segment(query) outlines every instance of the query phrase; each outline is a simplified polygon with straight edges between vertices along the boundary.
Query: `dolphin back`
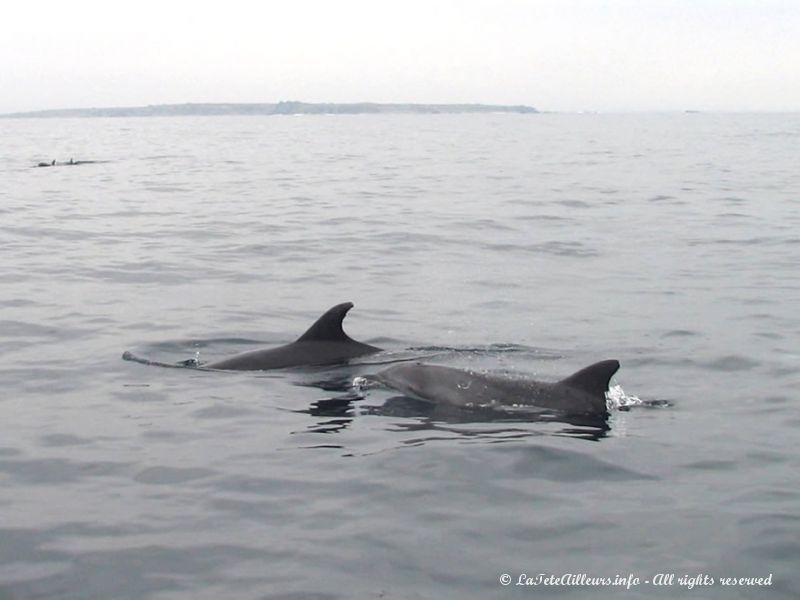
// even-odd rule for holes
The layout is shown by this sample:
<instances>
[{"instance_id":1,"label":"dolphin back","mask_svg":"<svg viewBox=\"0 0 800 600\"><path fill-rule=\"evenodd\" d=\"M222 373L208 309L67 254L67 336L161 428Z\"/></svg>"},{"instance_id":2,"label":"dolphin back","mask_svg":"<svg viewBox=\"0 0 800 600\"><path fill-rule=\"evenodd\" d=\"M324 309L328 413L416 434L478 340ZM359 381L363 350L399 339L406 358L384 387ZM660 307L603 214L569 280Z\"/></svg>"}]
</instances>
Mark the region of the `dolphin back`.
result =
<instances>
[{"instance_id":1,"label":"dolphin back","mask_svg":"<svg viewBox=\"0 0 800 600\"><path fill-rule=\"evenodd\" d=\"M389 387L411 397L429 401L465 407L474 407L515 404L549 409L570 414L607 416L606 393L612 375L620 368L617 360L607 360L587 367L556 383L546 383L523 378L510 378L505 376L486 374L438 365L414 364L406 363L390 367L376 374L375 379Z\"/></svg>"},{"instance_id":2,"label":"dolphin back","mask_svg":"<svg viewBox=\"0 0 800 600\"><path fill-rule=\"evenodd\" d=\"M379 352L379 348L353 340L343 330L342 322L348 312L354 306L350 301L333 306L320 317L295 341L280 347L250 351L203 366L210 369L237 370L260 370L277 369L302 366L314 366L340 363L359 356Z\"/></svg>"}]
</instances>

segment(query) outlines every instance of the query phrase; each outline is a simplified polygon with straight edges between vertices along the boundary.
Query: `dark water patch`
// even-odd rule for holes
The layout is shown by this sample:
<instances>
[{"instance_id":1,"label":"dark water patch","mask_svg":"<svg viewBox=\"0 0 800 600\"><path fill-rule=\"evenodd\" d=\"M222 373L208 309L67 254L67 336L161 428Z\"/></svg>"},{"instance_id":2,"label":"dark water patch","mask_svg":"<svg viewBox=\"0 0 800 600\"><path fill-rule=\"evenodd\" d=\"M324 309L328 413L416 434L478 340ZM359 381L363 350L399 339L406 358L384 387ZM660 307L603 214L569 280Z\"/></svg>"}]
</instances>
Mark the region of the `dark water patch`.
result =
<instances>
[{"instance_id":1,"label":"dark water patch","mask_svg":"<svg viewBox=\"0 0 800 600\"><path fill-rule=\"evenodd\" d=\"M75 364L70 357L59 358L57 362L51 356L45 365L42 359L35 359L27 361L34 365L28 368L0 369L0 381L7 382L14 381L14 387L28 394L40 395L44 397L85 388L85 384L80 377L75 377L76 373ZM24 364L18 360L17 364Z\"/></svg>"},{"instance_id":2,"label":"dark water patch","mask_svg":"<svg viewBox=\"0 0 800 600\"><path fill-rule=\"evenodd\" d=\"M118 323L118 319L110 317L104 316L95 316L85 315L82 313L75 313L75 317L81 318L81 320L87 323L95 325L110 326L108 327L114 326L115 327Z\"/></svg>"},{"instance_id":3,"label":"dark water patch","mask_svg":"<svg viewBox=\"0 0 800 600\"><path fill-rule=\"evenodd\" d=\"M692 239L687 242L689 246L704 246L708 245L717 246L754 246L765 245L784 244L786 240L777 239L773 237L749 237L751 238L733 239L726 238L716 239Z\"/></svg>"},{"instance_id":4,"label":"dark water patch","mask_svg":"<svg viewBox=\"0 0 800 600\"><path fill-rule=\"evenodd\" d=\"M671 356L659 356L638 354L627 357L625 361L626 365L633 367L658 366L663 367L667 367L674 370L690 369L701 368L701 366L691 358Z\"/></svg>"},{"instance_id":5,"label":"dark water patch","mask_svg":"<svg viewBox=\"0 0 800 600\"><path fill-rule=\"evenodd\" d=\"M720 213L716 215L718 218L725 219L749 219L754 217L748 214L735 212L723 212L725 213Z\"/></svg>"},{"instance_id":6,"label":"dark water patch","mask_svg":"<svg viewBox=\"0 0 800 600\"><path fill-rule=\"evenodd\" d=\"M351 218L348 216L336 216L334 217L330 217L320 220L318 224L327 227L336 227L344 225L351 223Z\"/></svg>"},{"instance_id":7,"label":"dark water patch","mask_svg":"<svg viewBox=\"0 0 800 600\"><path fill-rule=\"evenodd\" d=\"M137 417L133 417L143 421L143 426L148 428L140 432L140 437L146 441L153 440L163 442L171 442L177 444L182 444L192 440L196 440L207 439L208 435L191 429L185 429L178 431L163 429L150 429L158 424L151 421L146 421Z\"/></svg>"},{"instance_id":8,"label":"dark water patch","mask_svg":"<svg viewBox=\"0 0 800 600\"><path fill-rule=\"evenodd\" d=\"M784 534L781 539L772 540L766 539L763 533L756 543L751 542L747 546L747 553L753 555L762 560L767 561L782 562L788 560L796 560L800 559L800 542L788 535Z\"/></svg>"},{"instance_id":9,"label":"dark water patch","mask_svg":"<svg viewBox=\"0 0 800 600\"><path fill-rule=\"evenodd\" d=\"M240 256L250 258L254 256L270 256L276 253L283 253L290 249L295 250L299 253L307 247L299 243L280 243L276 241L266 243L262 242L245 244L232 244L215 250L215 256L218 261L220 256Z\"/></svg>"},{"instance_id":10,"label":"dark water patch","mask_svg":"<svg viewBox=\"0 0 800 600\"><path fill-rule=\"evenodd\" d=\"M226 419L255 414L258 412L244 407L218 404L216 405L200 409L192 413L192 416L199 419Z\"/></svg>"},{"instance_id":11,"label":"dark water patch","mask_svg":"<svg viewBox=\"0 0 800 600\"><path fill-rule=\"evenodd\" d=\"M516 229L510 225L503 224L496 220L484 218L474 218L476 219L456 221L451 223L452 226L464 229L487 231L485 230L504 232L516 231Z\"/></svg>"},{"instance_id":12,"label":"dark water patch","mask_svg":"<svg viewBox=\"0 0 800 600\"><path fill-rule=\"evenodd\" d=\"M221 478L220 482L214 482L214 485L218 485L227 492L240 494L253 495L257 498L266 498L265 502L269 504L273 501L269 499L277 490L287 488L288 481L278 478L272 478L255 475L230 474ZM313 486L312 482L302 483L298 483L300 489L306 489L306 487Z\"/></svg>"},{"instance_id":13,"label":"dark water patch","mask_svg":"<svg viewBox=\"0 0 800 600\"><path fill-rule=\"evenodd\" d=\"M600 252L596 249L588 246L582 242L560 241L551 241L547 242L533 244L523 243L508 243L490 242L481 244L481 247L489 251L502 253L511 252L516 252L548 255L571 258L586 258L599 256Z\"/></svg>"},{"instance_id":14,"label":"dark water patch","mask_svg":"<svg viewBox=\"0 0 800 600\"><path fill-rule=\"evenodd\" d=\"M540 540L559 540L575 538L579 539L586 535L602 537L613 535L615 528L614 524L598 520L581 519L571 523L560 522L555 524L533 523L523 523L511 533L513 537L522 541L535 539Z\"/></svg>"},{"instance_id":15,"label":"dark water patch","mask_svg":"<svg viewBox=\"0 0 800 600\"><path fill-rule=\"evenodd\" d=\"M271 596L271 600L341 600L342 596L341 595L326 593L302 592L287 592ZM391 598L391 595L387 595L383 592L379 592L374 598Z\"/></svg>"},{"instance_id":16,"label":"dark water patch","mask_svg":"<svg viewBox=\"0 0 800 600\"><path fill-rule=\"evenodd\" d=\"M0 307L13 308L19 308L37 306L38 302L34 300L25 298L8 298L6 299L0 299Z\"/></svg>"},{"instance_id":17,"label":"dark water patch","mask_svg":"<svg viewBox=\"0 0 800 600\"><path fill-rule=\"evenodd\" d=\"M0 600L19 600L23 597L17 595L13 588L23 582L35 581L47 577L54 576L65 571L69 568L69 561L65 559L60 561L56 560L48 560L38 556L35 562L27 563L20 560L11 560L0 567L0 590Z\"/></svg>"},{"instance_id":18,"label":"dark water patch","mask_svg":"<svg viewBox=\"0 0 800 600\"><path fill-rule=\"evenodd\" d=\"M192 228L179 230L174 233L175 237L182 240L193 241L199 241L203 244L209 244L211 240L227 240L232 238L232 234L227 231L218 231L220 227L227 229L235 230L240 224L234 222L230 223L215 223L204 222L200 223L196 223ZM216 247L213 248L212 258L216 257L217 253ZM204 255L199 255L200 247L194 250L198 252L198 256L206 257Z\"/></svg>"},{"instance_id":19,"label":"dark water patch","mask_svg":"<svg viewBox=\"0 0 800 600\"><path fill-rule=\"evenodd\" d=\"M511 470L516 476L529 477L554 481L575 483L595 480L618 481L655 480L657 477L639 472L595 458L589 454L543 446L531 446L526 448L507 448L501 451L512 459Z\"/></svg>"},{"instance_id":20,"label":"dark water patch","mask_svg":"<svg viewBox=\"0 0 800 600\"><path fill-rule=\"evenodd\" d=\"M669 338L676 337L680 338L687 337L692 337L696 336L701 335L699 331L688 330L684 329L676 329L665 332L661 337Z\"/></svg>"},{"instance_id":21,"label":"dark water patch","mask_svg":"<svg viewBox=\"0 0 800 600\"><path fill-rule=\"evenodd\" d=\"M158 485L184 483L192 480L207 478L217 474L212 469L200 468L179 468L159 466L147 468L138 472L133 478L136 482L148 484Z\"/></svg>"},{"instance_id":22,"label":"dark water patch","mask_svg":"<svg viewBox=\"0 0 800 600\"><path fill-rule=\"evenodd\" d=\"M776 298L766 297L752 297L730 296L721 296L719 300L724 301L733 305L738 304L745 306L756 306L760 307L767 306L772 307L778 305L779 303ZM789 290L794 291L793 286L779 285L773 285L773 291ZM746 316L737 318L736 320L744 320L748 318ZM757 285L761 285L760 281Z\"/></svg>"},{"instance_id":23,"label":"dark water patch","mask_svg":"<svg viewBox=\"0 0 800 600\"><path fill-rule=\"evenodd\" d=\"M428 246L433 247L437 246L440 247L448 242L448 238L438 234L427 234L422 232L410 230L412 231L395 232L393 231L387 232L385 231L372 233L364 232L369 241L378 243L382 248L390 247L393 253L400 251L416 250L420 247L424 247ZM298 248L304 251L306 250L306 244L302 244L298 241Z\"/></svg>"},{"instance_id":24,"label":"dark water patch","mask_svg":"<svg viewBox=\"0 0 800 600\"><path fill-rule=\"evenodd\" d=\"M157 218L167 220L176 217L182 217L183 213L174 211L156 210L149 208L130 208L127 209L104 213L97 213L92 217L100 221L107 219L126 219L130 217L145 218Z\"/></svg>"},{"instance_id":25,"label":"dark water patch","mask_svg":"<svg viewBox=\"0 0 800 600\"><path fill-rule=\"evenodd\" d=\"M132 540L130 548L115 548L98 551L84 551L77 555L63 551L46 551L48 560L68 560L68 568L57 574L45 575L32 580L2 585L0 592L15 600L19 598L62 598L66 600L121 598L147 598L165 594L178 594L183 597L196 597L197 589L238 589L245 598L255 585L266 591L277 578L267 571L258 575L252 574L244 581L237 581L237 577L226 575L226 570L254 561L261 565L272 564L284 557L282 553L225 544L193 544L189 547L169 546L154 543L138 547ZM32 560L39 560L38 547L47 543L40 540L32 551Z\"/></svg>"},{"instance_id":26,"label":"dark water patch","mask_svg":"<svg viewBox=\"0 0 800 600\"><path fill-rule=\"evenodd\" d=\"M140 403L164 403L169 401L171 395L167 392L148 389L143 386L148 384L138 384L135 386L127 386L120 390L116 390L112 392L113 396L119 400Z\"/></svg>"},{"instance_id":27,"label":"dark water patch","mask_svg":"<svg viewBox=\"0 0 800 600\"><path fill-rule=\"evenodd\" d=\"M789 461L789 457L785 454L773 451L759 450L746 452L745 457L750 460L759 465L768 465L783 464Z\"/></svg>"},{"instance_id":28,"label":"dark water patch","mask_svg":"<svg viewBox=\"0 0 800 600\"><path fill-rule=\"evenodd\" d=\"M564 200L555 200L550 203L570 208L581 209L587 209L595 207L586 201L574 199L566 199Z\"/></svg>"},{"instance_id":29,"label":"dark water patch","mask_svg":"<svg viewBox=\"0 0 800 600\"><path fill-rule=\"evenodd\" d=\"M223 513L230 517L258 523L265 523L277 520L286 521L296 518L296 509L297 503L293 501L289 503L272 498L281 490L278 486L260 489L253 489L247 493L240 490L233 490L225 486L225 498L218 495L210 495L207 504L209 509ZM242 499L233 495L252 495L252 499ZM296 501L301 501L299 495Z\"/></svg>"},{"instance_id":30,"label":"dark water patch","mask_svg":"<svg viewBox=\"0 0 800 600\"><path fill-rule=\"evenodd\" d=\"M474 307L483 310L489 309L490 310L499 310L513 306L513 302L505 299L492 299L479 302ZM496 288L496 283L491 282L471 281L470 285L480 288ZM507 289L512 289L515 287L511 284Z\"/></svg>"},{"instance_id":31,"label":"dark water patch","mask_svg":"<svg viewBox=\"0 0 800 600\"><path fill-rule=\"evenodd\" d=\"M537 214L535 215L523 215L516 217L516 220L523 221L527 221L553 223L568 223L574 220L571 218L557 215Z\"/></svg>"},{"instance_id":32,"label":"dark water patch","mask_svg":"<svg viewBox=\"0 0 800 600\"><path fill-rule=\"evenodd\" d=\"M153 331L156 327L153 322L149 321L131 321L117 326L120 330L125 331Z\"/></svg>"},{"instance_id":33,"label":"dark water patch","mask_svg":"<svg viewBox=\"0 0 800 600\"><path fill-rule=\"evenodd\" d=\"M785 487L779 488L771 486L758 489L746 488L744 492L735 497L732 502L748 505L756 505L762 507L762 510L770 510L777 506L783 506L787 504L794 507L800 499L800 489Z\"/></svg>"},{"instance_id":34,"label":"dark water patch","mask_svg":"<svg viewBox=\"0 0 800 600\"><path fill-rule=\"evenodd\" d=\"M778 395L770 395L763 398L763 402L767 404L774 405L785 405L793 402L793 399L786 396Z\"/></svg>"},{"instance_id":35,"label":"dark water patch","mask_svg":"<svg viewBox=\"0 0 800 600\"><path fill-rule=\"evenodd\" d=\"M92 440L69 434L52 434L41 437L41 446L59 447L85 445L91 444L96 440Z\"/></svg>"},{"instance_id":36,"label":"dark water patch","mask_svg":"<svg viewBox=\"0 0 800 600\"><path fill-rule=\"evenodd\" d=\"M40 225L35 227L17 226L10 227L0 227L0 231L16 236L20 236L34 238L38 240L56 241L83 242L90 240L113 242L117 241L114 236L89 230L74 229L50 227Z\"/></svg>"},{"instance_id":37,"label":"dark water patch","mask_svg":"<svg viewBox=\"0 0 800 600\"><path fill-rule=\"evenodd\" d=\"M468 284L476 287L490 289L497 289L497 279L491 276L486 278L476 278L469 281ZM525 287L525 284L521 282L513 281L509 279L503 283L503 287L510 289L519 289ZM488 303L497 302L509 302L505 300L489 300ZM483 307L487 305L484 303L480 303L476 306Z\"/></svg>"},{"instance_id":38,"label":"dark water patch","mask_svg":"<svg viewBox=\"0 0 800 600\"><path fill-rule=\"evenodd\" d=\"M761 338L771 340L783 340L787 337L782 333L777 332L773 331L761 331L759 332L754 332L754 335ZM763 317L754 315L753 318L764 318L773 321L774 317L770 315L766 315Z\"/></svg>"},{"instance_id":39,"label":"dark water patch","mask_svg":"<svg viewBox=\"0 0 800 600\"><path fill-rule=\"evenodd\" d=\"M116 265L112 268L105 268L101 267L69 273L68 278L73 281L104 281L119 284L140 284L172 286L193 282L196 278L195 274L189 272L181 265L162 262L150 261L146 263L124 264Z\"/></svg>"},{"instance_id":40,"label":"dark water patch","mask_svg":"<svg viewBox=\"0 0 800 600\"><path fill-rule=\"evenodd\" d=\"M685 463L682 467L687 469L705 471L710 471L714 472L719 471L724 471L735 470L739 467L735 461L705 459L707 460L701 460Z\"/></svg>"},{"instance_id":41,"label":"dark water patch","mask_svg":"<svg viewBox=\"0 0 800 600\"><path fill-rule=\"evenodd\" d=\"M13 478L30 484L48 486L46 485L73 483L87 478L116 476L126 472L129 468L128 464L105 461L95 461L81 462L60 458L45 458L41 459L30 459L4 460L0 461L0 472L4 473Z\"/></svg>"},{"instance_id":42,"label":"dark water patch","mask_svg":"<svg viewBox=\"0 0 800 600\"><path fill-rule=\"evenodd\" d=\"M773 377L777 379L782 379L794 376L800 373L800 364L795 366L784 366L772 367L768 370L768 374Z\"/></svg>"},{"instance_id":43,"label":"dark water patch","mask_svg":"<svg viewBox=\"0 0 800 600\"><path fill-rule=\"evenodd\" d=\"M708 362L703 363L704 367L712 370L724 372L734 372L751 370L761 366L761 362L752 359L747 357L735 355L730 355L718 358Z\"/></svg>"},{"instance_id":44,"label":"dark water patch","mask_svg":"<svg viewBox=\"0 0 800 600\"><path fill-rule=\"evenodd\" d=\"M800 515L794 514L775 512L768 512L752 515L747 515L740 518L739 521L740 525L747 526L756 525L762 532L772 534L777 533L781 533L792 530L793 526L800 527Z\"/></svg>"},{"instance_id":45,"label":"dark water patch","mask_svg":"<svg viewBox=\"0 0 800 600\"><path fill-rule=\"evenodd\" d=\"M177 185L161 185L145 182L139 182L141 189L148 192L161 193L166 193L170 194L175 193L189 193L195 191L196 188Z\"/></svg>"},{"instance_id":46,"label":"dark water patch","mask_svg":"<svg viewBox=\"0 0 800 600\"><path fill-rule=\"evenodd\" d=\"M763 562L770 565L774 565L775 570L782 571L785 565L796 564L800 557L800 541L796 535L800 529L800 517L796 514L783 511L765 511L763 506L756 514L748 514L740 518L738 525L742 533L742 539L746 541L742 550L748 556L753 558L759 563ZM777 583L786 583L780 581L783 577L776 575Z\"/></svg>"},{"instance_id":47,"label":"dark water patch","mask_svg":"<svg viewBox=\"0 0 800 600\"><path fill-rule=\"evenodd\" d=\"M38 324L20 321L10 320L0 320L0 336L7 337L39 337L50 338L55 337L54 333L58 329L51 326L43 326Z\"/></svg>"},{"instance_id":48,"label":"dark water patch","mask_svg":"<svg viewBox=\"0 0 800 600\"><path fill-rule=\"evenodd\" d=\"M44 572L46 577L50 575L49 571L54 567L67 567L70 561L68 554L64 552L45 548L48 544L58 537L58 533L51 531L47 531L8 527L3 527L0 531L0 565L16 564L37 566L42 563L48 565ZM41 577L34 568L34 572L23 577L4 577L0 587L0 598L14 600L28 596L19 596L20 590L14 590L13 586L17 581L26 579L35 580Z\"/></svg>"},{"instance_id":49,"label":"dark water patch","mask_svg":"<svg viewBox=\"0 0 800 600\"><path fill-rule=\"evenodd\" d=\"M725 197L716 198L715 200L726 204L733 205L739 205L747 203L748 201L747 199L735 196L723 196Z\"/></svg>"}]
</instances>

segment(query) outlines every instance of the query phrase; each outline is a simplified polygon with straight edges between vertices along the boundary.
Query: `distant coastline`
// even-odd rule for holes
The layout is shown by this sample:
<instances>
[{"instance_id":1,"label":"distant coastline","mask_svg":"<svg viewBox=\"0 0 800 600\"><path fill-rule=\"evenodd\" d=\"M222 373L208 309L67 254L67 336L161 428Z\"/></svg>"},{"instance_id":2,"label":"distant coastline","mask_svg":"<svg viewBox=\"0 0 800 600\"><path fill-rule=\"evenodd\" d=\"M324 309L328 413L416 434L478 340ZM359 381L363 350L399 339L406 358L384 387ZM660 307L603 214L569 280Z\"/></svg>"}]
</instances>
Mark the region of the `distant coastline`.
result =
<instances>
[{"instance_id":1,"label":"distant coastline","mask_svg":"<svg viewBox=\"0 0 800 600\"><path fill-rule=\"evenodd\" d=\"M452 104L414 104L348 103L310 103L295 101L282 101L277 103L194 103L153 105L137 107L91 108L56 109L2 114L0 118L53 118L76 117L82 118L103 117L131 117L265 115L336 114L387 114L391 113L426 114L489 113L495 112L532 114L540 112L533 107L522 105Z\"/></svg>"}]
</instances>

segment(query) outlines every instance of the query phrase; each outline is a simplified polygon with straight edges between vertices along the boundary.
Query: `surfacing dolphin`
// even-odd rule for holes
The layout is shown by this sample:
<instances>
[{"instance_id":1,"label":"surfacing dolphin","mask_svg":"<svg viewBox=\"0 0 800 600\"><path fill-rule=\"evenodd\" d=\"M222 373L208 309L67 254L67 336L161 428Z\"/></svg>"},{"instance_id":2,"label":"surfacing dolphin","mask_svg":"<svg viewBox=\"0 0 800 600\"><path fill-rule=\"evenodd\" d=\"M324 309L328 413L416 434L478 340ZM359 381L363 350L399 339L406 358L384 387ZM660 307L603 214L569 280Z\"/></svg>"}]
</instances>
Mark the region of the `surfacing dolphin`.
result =
<instances>
[{"instance_id":1,"label":"surfacing dolphin","mask_svg":"<svg viewBox=\"0 0 800 600\"><path fill-rule=\"evenodd\" d=\"M608 413L605 395L611 378L620 366L618 360L606 360L589 366L560 381L552 383L542 382L526 378L512 378L429 364L399 364L379 372L372 378L385 385L410 397L426 401L473 409L489 408L518 405L554 410L565 414L607 417Z\"/></svg>"},{"instance_id":2,"label":"surfacing dolphin","mask_svg":"<svg viewBox=\"0 0 800 600\"><path fill-rule=\"evenodd\" d=\"M302 335L292 343L274 348L254 350L235 355L229 358L210 363L198 363L195 358L171 364L155 361L140 357L128 351L123 352L122 359L155 366L178 368L195 368L213 370L267 370L307 366L322 366L342 363L357 357L380 352L382 349L353 340L343 331L342 322L347 313L354 305L350 301L332 307L325 313Z\"/></svg>"},{"instance_id":3,"label":"surfacing dolphin","mask_svg":"<svg viewBox=\"0 0 800 600\"><path fill-rule=\"evenodd\" d=\"M55 159L50 162L40 162L34 167L68 166L75 166L79 165L100 163L111 162L109 161L81 160L75 160L72 158L67 162L62 161L58 163Z\"/></svg>"},{"instance_id":4,"label":"surfacing dolphin","mask_svg":"<svg viewBox=\"0 0 800 600\"><path fill-rule=\"evenodd\" d=\"M350 359L379 352L379 348L353 340L343 330L342 322L348 312L354 305L350 301L332 307L325 313L302 335L295 342L279 347L245 352L222 360L202 365L203 368L225 370L267 370L301 366L320 366L345 362Z\"/></svg>"}]
</instances>

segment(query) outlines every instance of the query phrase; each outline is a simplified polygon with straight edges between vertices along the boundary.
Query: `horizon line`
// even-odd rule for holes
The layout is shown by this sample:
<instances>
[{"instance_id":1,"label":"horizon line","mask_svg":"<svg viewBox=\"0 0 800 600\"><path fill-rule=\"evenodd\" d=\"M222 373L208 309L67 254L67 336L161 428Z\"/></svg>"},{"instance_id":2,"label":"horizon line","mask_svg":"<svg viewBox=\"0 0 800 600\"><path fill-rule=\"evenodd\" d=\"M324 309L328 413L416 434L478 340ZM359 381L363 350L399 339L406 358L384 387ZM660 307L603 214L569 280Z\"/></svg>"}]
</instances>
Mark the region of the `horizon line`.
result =
<instances>
[{"instance_id":1,"label":"horizon line","mask_svg":"<svg viewBox=\"0 0 800 600\"><path fill-rule=\"evenodd\" d=\"M205 109L234 110L238 108L252 110L251 114L291 114L295 112L346 112L401 112L405 110L413 112L435 112L436 109L465 112L494 110L532 113L539 112L535 107L524 104L491 104L475 102L441 103L419 102L375 102L369 101L347 102L310 102L295 100L281 100L276 102L200 102L192 101L176 103L153 103L141 105L93 106L81 107L22 110L0 113L0 117L46 116L55 113L63 114L68 113L111 112L138 111L143 114L148 111L193 109L201 111ZM215 114L227 114L223 112Z\"/></svg>"},{"instance_id":2,"label":"horizon line","mask_svg":"<svg viewBox=\"0 0 800 600\"><path fill-rule=\"evenodd\" d=\"M297 100L281 100L276 102L227 101L195 101L104 106L90 106L63 108L53 108L18 110L0 113L0 118L16 118L52 116L71 116L63 113L76 113L96 111L145 111L157 109L170 109L196 107L200 109L204 107L245 107L265 109L271 107L276 110L269 112L252 112L250 116L265 116L285 114L297 114L290 109L295 108L320 109L309 114L364 114L372 111L324 111L325 108L341 107L345 109L367 108L384 109L422 109L429 108L449 109L453 112L473 112L464 109L472 108L476 112L489 112L494 111L543 114L641 114L645 113L716 114L742 114L747 113L768 114L795 113L800 112L800 108L693 108L689 105L685 108L608 108L557 109L538 108L528 104L500 104L481 102L386 102L362 101L334 102L330 101L316 102L309 102ZM142 114L129 116L193 116L177 113L173 115L152 115ZM224 112L196 116L227 116ZM82 115L100 117L114 115ZM381 110L374 110L375 114L381 114ZM417 110L416 112L436 112L432 111ZM387 110L384 114L388 112L404 112ZM237 116L249 116L241 113ZM62 113L57 115L51 113Z\"/></svg>"}]
</instances>

